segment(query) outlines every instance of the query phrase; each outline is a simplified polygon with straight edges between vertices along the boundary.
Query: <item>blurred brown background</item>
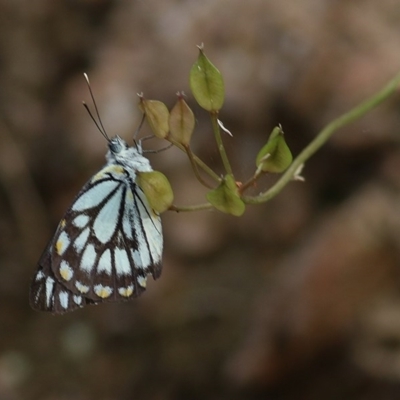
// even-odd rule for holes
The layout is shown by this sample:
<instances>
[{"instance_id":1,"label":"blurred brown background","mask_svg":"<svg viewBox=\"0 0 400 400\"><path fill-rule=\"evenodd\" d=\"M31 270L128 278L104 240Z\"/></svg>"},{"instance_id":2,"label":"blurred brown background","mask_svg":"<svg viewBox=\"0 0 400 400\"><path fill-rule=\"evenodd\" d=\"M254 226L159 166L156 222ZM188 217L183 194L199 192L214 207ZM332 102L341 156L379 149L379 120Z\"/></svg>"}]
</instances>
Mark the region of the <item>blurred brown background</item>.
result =
<instances>
[{"instance_id":1,"label":"blurred brown background","mask_svg":"<svg viewBox=\"0 0 400 400\"><path fill-rule=\"evenodd\" d=\"M395 96L355 124L340 131L305 165L305 183L294 182L268 204L249 207L241 219L214 212L163 214L165 251L163 276L140 298L128 303L89 307L61 317L37 313L28 307L28 287L37 262L58 221L84 182L103 165L106 144L80 103L90 98L82 73L88 72L108 135L118 134L129 141L139 122L136 93L143 91L146 97L159 99L172 107L177 90L185 91L199 121L192 148L221 174L222 170L206 114L195 105L188 87L188 72L197 55L196 45L204 41L207 54L224 75L227 99L220 118L235 136L224 138L238 178L244 181L254 170L254 157L275 124L282 123L291 150L296 156L324 125L382 87L400 68L400 3L392 0L316 0L290 1L98 0L0 0L0 400L16 400L243 399L400 399L400 148L400 96ZM185 157L174 149L150 156L153 167L164 172L173 184L177 204L203 203L205 191L196 181ZM256 191L271 184L270 178L262 181ZM157 147L156 140L145 145Z\"/></svg>"}]
</instances>

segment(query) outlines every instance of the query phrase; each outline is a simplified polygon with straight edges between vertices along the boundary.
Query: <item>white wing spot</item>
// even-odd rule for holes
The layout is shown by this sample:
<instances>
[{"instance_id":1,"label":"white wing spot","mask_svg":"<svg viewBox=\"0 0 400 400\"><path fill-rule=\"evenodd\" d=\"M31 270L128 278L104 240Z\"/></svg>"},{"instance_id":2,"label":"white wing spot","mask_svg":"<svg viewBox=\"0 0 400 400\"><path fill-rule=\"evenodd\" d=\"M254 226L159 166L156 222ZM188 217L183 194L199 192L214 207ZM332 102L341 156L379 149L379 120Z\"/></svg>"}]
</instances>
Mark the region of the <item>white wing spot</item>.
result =
<instances>
[{"instance_id":1,"label":"white wing spot","mask_svg":"<svg viewBox=\"0 0 400 400\"><path fill-rule=\"evenodd\" d=\"M121 296L126 297L130 297L133 293L133 285L129 285L128 287L123 287L118 289L118 292Z\"/></svg>"},{"instance_id":2,"label":"white wing spot","mask_svg":"<svg viewBox=\"0 0 400 400\"><path fill-rule=\"evenodd\" d=\"M99 284L95 286L94 289L95 294L101 298L108 298L112 293L112 288L108 286L104 286L100 284Z\"/></svg>"},{"instance_id":3,"label":"white wing spot","mask_svg":"<svg viewBox=\"0 0 400 400\"><path fill-rule=\"evenodd\" d=\"M82 255L80 266L80 269L84 271L89 275L91 272L94 266L94 264L96 260L96 253L94 245L90 244L88 244L85 250Z\"/></svg>"},{"instance_id":4,"label":"white wing spot","mask_svg":"<svg viewBox=\"0 0 400 400\"><path fill-rule=\"evenodd\" d=\"M126 192L125 201L125 209L122 222L123 228L123 230L125 234L128 239L133 239L132 225L132 221L130 217L134 206L133 199L133 194L132 192L129 188Z\"/></svg>"},{"instance_id":5,"label":"white wing spot","mask_svg":"<svg viewBox=\"0 0 400 400\"><path fill-rule=\"evenodd\" d=\"M81 211L88 210L97 206L120 184L120 182L108 180L95 185L82 194L72 206L71 211Z\"/></svg>"},{"instance_id":6,"label":"white wing spot","mask_svg":"<svg viewBox=\"0 0 400 400\"><path fill-rule=\"evenodd\" d=\"M87 228L75 239L74 246L75 248L78 253L78 254L82 251L86 244L89 237L90 231L90 230L91 229Z\"/></svg>"},{"instance_id":7,"label":"white wing spot","mask_svg":"<svg viewBox=\"0 0 400 400\"><path fill-rule=\"evenodd\" d=\"M130 219L129 212L126 212L125 210L122 221L123 231L128 239L132 240L133 239L132 224L132 223Z\"/></svg>"},{"instance_id":8,"label":"white wing spot","mask_svg":"<svg viewBox=\"0 0 400 400\"><path fill-rule=\"evenodd\" d=\"M45 274L41 271L40 271L36 274L35 281L43 280L41 279L45 278Z\"/></svg>"},{"instance_id":9,"label":"white wing spot","mask_svg":"<svg viewBox=\"0 0 400 400\"><path fill-rule=\"evenodd\" d=\"M53 289L55 280L50 277L49 276L46 280L45 287L46 285L46 306L49 308L51 304L51 300L53 299Z\"/></svg>"},{"instance_id":10,"label":"white wing spot","mask_svg":"<svg viewBox=\"0 0 400 400\"><path fill-rule=\"evenodd\" d=\"M57 243L56 241L55 247L57 254L61 256L65 251L68 247L70 243L70 239L68 235L65 231L62 231L58 238Z\"/></svg>"},{"instance_id":11,"label":"white wing spot","mask_svg":"<svg viewBox=\"0 0 400 400\"><path fill-rule=\"evenodd\" d=\"M126 249L116 248L114 253L116 274L119 276L124 275L130 275L131 273L131 268L130 263Z\"/></svg>"},{"instance_id":12,"label":"white wing spot","mask_svg":"<svg viewBox=\"0 0 400 400\"><path fill-rule=\"evenodd\" d=\"M67 261L63 260L62 262L61 260L59 271L61 277L66 281L70 281L73 276L74 273L72 269Z\"/></svg>"},{"instance_id":13,"label":"white wing spot","mask_svg":"<svg viewBox=\"0 0 400 400\"><path fill-rule=\"evenodd\" d=\"M131 254L134 262L135 268L143 270L146 268L143 265L143 263L140 252L137 250L135 250L131 249Z\"/></svg>"},{"instance_id":14,"label":"white wing spot","mask_svg":"<svg viewBox=\"0 0 400 400\"><path fill-rule=\"evenodd\" d=\"M160 216L149 218L143 218L143 224L144 230L150 250L151 255L154 263L157 263L161 261L162 255L163 243L163 239L161 231L161 225Z\"/></svg>"},{"instance_id":15,"label":"white wing spot","mask_svg":"<svg viewBox=\"0 0 400 400\"><path fill-rule=\"evenodd\" d=\"M135 250L133 255L135 262L135 266L140 269L145 269L150 266L151 260L149 252L144 235L147 233L143 231L141 223L142 220L148 216L139 204L139 209L137 212L136 208L131 208L131 210L134 228L136 235L138 246L137 250Z\"/></svg>"},{"instance_id":16,"label":"white wing spot","mask_svg":"<svg viewBox=\"0 0 400 400\"><path fill-rule=\"evenodd\" d=\"M148 245L150 249L151 258L154 263L160 262L162 257L163 239L162 232L161 219L159 215L155 215L152 211L150 207L146 198L142 192L138 192L138 196L142 201L138 201L139 215L141 216L144 233L146 237ZM148 265L144 264L144 268L148 267L151 263L149 259ZM141 248L139 247L139 252L142 252Z\"/></svg>"},{"instance_id":17,"label":"white wing spot","mask_svg":"<svg viewBox=\"0 0 400 400\"><path fill-rule=\"evenodd\" d=\"M79 290L78 291L84 294L88 293L89 291L89 287L86 285L85 285L78 281L76 281L75 283L75 287Z\"/></svg>"},{"instance_id":18,"label":"white wing spot","mask_svg":"<svg viewBox=\"0 0 400 400\"><path fill-rule=\"evenodd\" d=\"M88 224L90 217L84 214L79 214L81 215L76 216L72 222L73 224L74 225L79 228L83 228Z\"/></svg>"},{"instance_id":19,"label":"white wing spot","mask_svg":"<svg viewBox=\"0 0 400 400\"><path fill-rule=\"evenodd\" d=\"M60 291L59 296L60 305L65 309L69 308L68 307L68 303L69 297L67 292L65 291Z\"/></svg>"},{"instance_id":20,"label":"white wing spot","mask_svg":"<svg viewBox=\"0 0 400 400\"><path fill-rule=\"evenodd\" d=\"M42 284L41 287L40 285L36 293L35 294L35 298L34 300L37 305L38 301L43 289L43 288Z\"/></svg>"},{"instance_id":21,"label":"white wing spot","mask_svg":"<svg viewBox=\"0 0 400 400\"><path fill-rule=\"evenodd\" d=\"M104 205L98 214L94 222L93 226L93 230L98 240L102 243L106 243L110 240L114 233L116 229L118 221L121 201L122 193L122 186Z\"/></svg>"},{"instance_id":22,"label":"white wing spot","mask_svg":"<svg viewBox=\"0 0 400 400\"><path fill-rule=\"evenodd\" d=\"M74 303L78 305L79 307L82 303L82 297L78 295L73 295L73 299Z\"/></svg>"},{"instance_id":23,"label":"white wing spot","mask_svg":"<svg viewBox=\"0 0 400 400\"><path fill-rule=\"evenodd\" d=\"M109 249L106 249L101 256L97 266L97 272L104 272L108 275L111 276L112 272L112 270L111 253Z\"/></svg>"}]
</instances>

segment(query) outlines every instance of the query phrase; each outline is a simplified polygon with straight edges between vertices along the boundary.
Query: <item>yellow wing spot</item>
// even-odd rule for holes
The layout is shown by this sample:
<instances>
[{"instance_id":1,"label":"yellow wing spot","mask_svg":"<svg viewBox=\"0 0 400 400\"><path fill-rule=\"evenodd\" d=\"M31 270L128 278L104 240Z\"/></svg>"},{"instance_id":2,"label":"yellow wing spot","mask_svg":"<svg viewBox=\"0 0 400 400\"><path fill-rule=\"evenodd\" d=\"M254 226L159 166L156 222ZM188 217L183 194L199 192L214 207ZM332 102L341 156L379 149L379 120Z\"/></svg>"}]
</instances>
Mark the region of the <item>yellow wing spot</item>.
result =
<instances>
[{"instance_id":1,"label":"yellow wing spot","mask_svg":"<svg viewBox=\"0 0 400 400\"><path fill-rule=\"evenodd\" d=\"M68 235L65 231L61 231L60 235L59 235L57 240L54 246L57 253L57 254L61 256L66 250L70 244L70 239Z\"/></svg>"},{"instance_id":2,"label":"yellow wing spot","mask_svg":"<svg viewBox=\"0 0 400 400\"><path fill-rule=\"evenodd\" d=\"M119 290L118 291L121 296L126 297L130 297L133 293L133 286L131 285L127 287L119 288Z\"/></svg>"},{"instance_id":3,"label":"yellow wing spot","mask_svg":"<svg viewBox=\"0 0 400 400\"><path fill-rule=\"evenodd\" d=\"M147 279L148 278L139 276L137 279L138 284L142 287L145 288L146 288L147 283Z\"/></svg>"},{"instance_id":4,"label":"yellow wing spot","mask_svg":"<svg viewBox=\"0 0 400 400\"><path fill-rule=\"evenodd\" d=\"M96 285L94 289L95 292L98 297L105 299L103 298L107 298L111 295L112 291L112 288L107 286L97 285Z\"/></svg>"},{"instance_id":5,"label":"yellow wing spot","mask_svg":"<svg viewBox=\"0 0 400 400\"><path fill-rule=\"evenodd\" d=\"M73 275L73 272L69 265L66 263L62 264L61 265L59 271L62 278L66 281L70 281Z\"/></svg>"},{"instance_id":6,"label":"yellow wing spot","mask_svg":"<svg viewBox=\"0 0 400 400\"><path fill-rule=\"evenodd\" d=\"M62 219L59 224L59 226L62 230L66 225L66 220L64 219Z\"/></svg>"},{"instance_id":7,"label":"yellow wing spot","mask_svg":"<svg viewBox=\"0 0 400 400\"><path fill-rule=\"evenodd\" d=\"M58 240L55 245L55 248L58 255L61 255L63 252L64 246L64 242L62 240Z\"/></svg>"},{"instance_id":8,"label":"yellow wing spot","mask_svg":"<svg viewBox=\"0 0 400 400\"><path fill-rule=\"evenodd\" d=\"M131 190L129 188L126 193L126 196L128 200L132 201L133 199L133 194Z\"/></svg>"},{"instance_id":9,"label":"yellow wing spot","mask_svg":"<svg viewBox=\"0 0 400 400\"><path fill-rule=\"evenodd\" d=\"M94 182L103 178L106 177L106 174L113 173L111 174L122 175L124 174L124 169L122 166L118 165L111 165L107 167L106 167L93 176L92 180L90 181Z\"/></svg>"},{"instance_id":10,"label":"yellow wing spot","mask_svg":"<svg viewBox=\"0 0 400 400\"><path fill-rule=\"evenodd\" d=\"M77 282L76 280L75 285L79 292L82 292L80 293L84 294L88 293L89 289L89 287L83 284L78 281Z\"/></svg>"},{"instance_id":11,"label":"yellow wing spot","mask_svg":"<svg viewBox=\"0 0 400 400\"><path fill-rule=\"evenodd\" d=\"M112 165L110 166L111 172L113 172L117 174L124 174L124 168L122 166L118 165Z\"/></svg>"}]
</instances>

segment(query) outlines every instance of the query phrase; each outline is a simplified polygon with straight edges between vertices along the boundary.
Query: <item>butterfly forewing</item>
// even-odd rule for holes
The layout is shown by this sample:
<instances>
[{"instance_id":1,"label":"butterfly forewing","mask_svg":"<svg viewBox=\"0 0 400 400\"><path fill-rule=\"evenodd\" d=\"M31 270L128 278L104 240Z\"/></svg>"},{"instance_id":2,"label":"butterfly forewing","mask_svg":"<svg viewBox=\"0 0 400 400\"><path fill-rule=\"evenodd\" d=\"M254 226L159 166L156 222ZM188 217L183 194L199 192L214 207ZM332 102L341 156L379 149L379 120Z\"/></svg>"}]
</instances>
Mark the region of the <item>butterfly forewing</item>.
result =
<instances>
[{"instance_id":1,"label":"butterfly forewing","mask_svg":"<svg viewBox=\"0 0 400 400\"><path fill-rule=\"evenodd\" d=\"M162 235L160 217L151 208L145 196L135 181L136 171L126 166L109 162L109 164L93 177L82 189L61 221L54 237L39 262L38 270L31 287L31 303L33 308L58 313L72 310L87 304L95 304L100 302L129 300L139 295L145 290L147 274L151 273L157 279L161 272ZM145 164L146 168L150 168L142 159L147 160L140 155L140 162ZM132 154L137 157L137 153Z\"/></svg>"}]
</instances>

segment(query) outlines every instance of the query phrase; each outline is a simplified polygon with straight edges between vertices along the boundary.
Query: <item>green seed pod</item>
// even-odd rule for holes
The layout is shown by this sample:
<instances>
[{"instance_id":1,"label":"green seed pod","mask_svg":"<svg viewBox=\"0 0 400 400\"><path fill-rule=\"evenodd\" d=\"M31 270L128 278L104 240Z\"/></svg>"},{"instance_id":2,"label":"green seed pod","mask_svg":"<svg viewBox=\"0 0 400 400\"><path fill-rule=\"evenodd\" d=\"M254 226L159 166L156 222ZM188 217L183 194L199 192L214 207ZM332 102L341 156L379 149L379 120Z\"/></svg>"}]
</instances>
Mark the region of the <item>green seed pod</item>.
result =
<instances>
[{"instance_id":1,"label":"green seed pod","mask_svg":"<svg viewBox=\"0 0 400 400\"><path fill-rule=\"evenodd\" d=\"M245 204L240 198L236 184L232 176L226 175L220 185L215 189L207 193L206 198L214 207L220 211L236 216L240 216L244 213L245 209Z\"/></svg>"},{"instance_id":2,"label":"green seed pod","mask_svg":"<svg viewBox=\"0 0 400 400\"><path fill-rule=\"evenodd\" d=\"M143 191L150 205L155 212L160 213L164 212L172 205L174 197L172 189L170 184L168 180L165 175L158 171L153 171L149 172L138 172L137 175L136 182Z\"/></svg>"},{"instance_id":3,"label":"green seed pod","mask_svg":"<svg viewBox=\"0 0 400 400\"><path fill-rule=\"evenodd\" d=\"M192 134L194 130L195 124L195 119L194 115L192 111L186 102L183 98L181 94L178 94L178 101L172 109L169 116L169 122L170 138L186 147L189 146Z\"/></svg>"},{"instance_id":4,"label":"green seed pod","mask_svg":"<svg viewBox=\"0 0 400 400\"><path fill-rule=\"evenodd\" d=\"M224 89L224 84L222 76L220 72L205 55L203 51L203 46L199 46L199 55L197 60L193 65L190 72L190 88L198 104L206 110L216 112L220 110L224 102L224 98L225 94Z\"/></svg>"},{"instance_id":5,"label":"green seed pod","mask_svg":"<svg viewBox=\"0 0 400 400\"><path fill-rule=\"evenodd\" d=\"M155 100L147 100L142 97L140 99L139 107L144 114L149 125L155 136L162 139L168 135L169 131L169 126L168 122L169 118L169 112L165 104L159 101Z\"/></svg>"},{"instance_id":6,"label":"green seed pod","mask_svg":"<svg viewBox=\"0 0 400 400\"><path fill-rule=\"evenodd\" d=\"M266 144L262 148L259 152L256 158L256 166L264 172L280 173L287 169L290 165L292 161L292 155L290 150L286 143L281 127L275 127L272 132Z\"/></svg>"}]
</instances>

